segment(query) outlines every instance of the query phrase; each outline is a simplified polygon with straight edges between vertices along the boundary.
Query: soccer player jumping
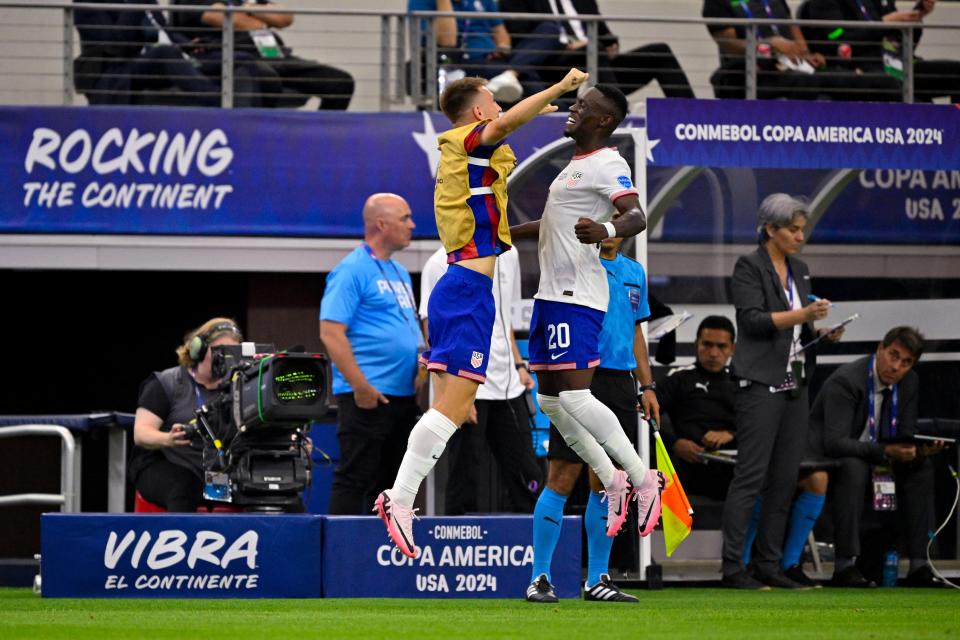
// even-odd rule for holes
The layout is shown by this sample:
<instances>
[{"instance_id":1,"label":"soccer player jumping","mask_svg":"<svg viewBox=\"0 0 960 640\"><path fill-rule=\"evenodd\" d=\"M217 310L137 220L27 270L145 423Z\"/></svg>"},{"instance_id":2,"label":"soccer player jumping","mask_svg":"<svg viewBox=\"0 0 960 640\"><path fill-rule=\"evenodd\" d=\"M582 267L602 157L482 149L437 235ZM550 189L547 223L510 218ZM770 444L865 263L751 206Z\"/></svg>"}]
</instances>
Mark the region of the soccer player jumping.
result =
<instances>
[{"instance_id":1,"label":"soccer player jumping","mask_svg":"<svg viewBox=\"0 0 960 640\"><path fill-rule=\"evenodd\" d=\"M630 177L629 167L609 139L627 113L627 100L618 88L600 84L585 92L572 107L563 133L575 141L575 156L551 184L542 219L510 228L514 238L539 237L540 284L535 298L530 331L530 369L537 374L539 385L538 403L572 449L592 468L603 485L608 505L607 536L615 536L626 517L630 498L637 498L640 536L648 536L656 526L661 513L660 492L665 481L659 472L647 469L611 410L594 397L589 390L594 368L599 365L599 335L609 299L606 273L599 259L599 242L608 237L631 237L646 229L646 219ZM615 210L622 214L614 221L610 221ZM614 460L624 469L616 469Z\"/></svg>"},{"instance_id":2,"label":"soccer player jumping","mask_svg":"<svg viewBox=\"0 0 960 640\"><path fill-rule=\"evenodd\" d=\"M588 75L572 68L561 82L520 102L504 113L481 78L465 78L451 83L443 92L439 105L454 126L438 137L441 154L435 189L435 215L440 238L448 255L449 269L436 285L428 304L430 347L420 359L435 376L435 397L432 407L413 428L393 487L379 494L373 510L383 519L390 537L403 554L414 559L418 553L413 540L413 504L421 482L437 462L454 431L467 419L479 385L484 382L495 312L492 291L492 276L497 256L511 248L512 241L507 216L507 179L517 160L505 140L508 135L538 115L558 110L549 103L582 84Z\"/></svg>"}]
</instances>

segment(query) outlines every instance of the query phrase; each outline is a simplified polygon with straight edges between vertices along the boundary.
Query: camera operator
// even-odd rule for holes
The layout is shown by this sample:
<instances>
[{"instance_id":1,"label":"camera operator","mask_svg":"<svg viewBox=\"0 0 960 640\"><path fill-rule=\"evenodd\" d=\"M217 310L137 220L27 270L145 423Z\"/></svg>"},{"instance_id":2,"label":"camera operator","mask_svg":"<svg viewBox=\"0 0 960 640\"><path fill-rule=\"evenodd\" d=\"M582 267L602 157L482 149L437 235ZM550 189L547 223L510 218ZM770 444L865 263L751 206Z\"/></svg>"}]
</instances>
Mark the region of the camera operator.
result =
<instances>
[{"instance_id":1,"label":"camera operator","mask_svg":"<svg viewBox=\"0 0 960 640\"><path fill-rule=\"evenodd\" d=\"M135 488L143 498L172 512L195 512L203 497L202 443L199 438L190 438L188 425L199 407L216 399L220 380L213 378L211 371L211 347L228 344L239 345L243 337L235 321L221 316L209 320L186 335L183 344L177 348L178 365L152 374L141 384L134 426L134 447L130 464L130 472Z\"/></svg>"}]
</instances>

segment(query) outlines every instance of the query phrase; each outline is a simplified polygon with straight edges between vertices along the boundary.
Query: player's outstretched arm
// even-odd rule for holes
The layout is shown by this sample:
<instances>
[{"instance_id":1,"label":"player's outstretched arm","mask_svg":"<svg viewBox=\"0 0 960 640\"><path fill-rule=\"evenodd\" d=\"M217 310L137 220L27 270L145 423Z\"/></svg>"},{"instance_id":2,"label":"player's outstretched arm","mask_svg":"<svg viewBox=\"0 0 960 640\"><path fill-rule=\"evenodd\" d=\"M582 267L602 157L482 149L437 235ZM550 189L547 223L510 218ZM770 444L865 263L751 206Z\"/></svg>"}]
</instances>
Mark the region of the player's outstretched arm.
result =
<instances>
[{"instance_id":1,"label":"player's outstretched arm","mask_svg":"<svg viewBox=\"0 0 960 640\"><path fill-rule=\"evenodd\" d=\"M617 199L614 204L617 210L621 213L620 217L607 224L612 224L616 232L615 237L633 237L646 229L646 217L640 206L638 195L628 195ZM586 244L594 244L610 236L605 225L595 222L587 218L580 218L574 228L577 237L580 242Z\"/></svg>"},{"instance_id":2,"label":"player's outstretched arm","mask_svg":"<svg viewBox=\"0 0 960 640\"><path fill-rule=\"evenodd\" d=\"M587 80L588 74L573 67L564 78L564 79L545 90L526 98L509 109L499 119L491 121L483 130L481 137L481 144L486 145L496 144L505 138L511 133L540 114L556 111L557 107L549 104L554 100L566 93L577 88Z\"/></svg>"},{"instance_id":3,"label":"player's outstretched arm","mask_svg":"<svg viewBox=\"0 0 960 640\"><path fill-rule=\"evenodd\" d=\"M539 235L540 220L536 220L516 225L510 227L510 231L512 239L538 239Z\"/></svg>"}]
</instances>

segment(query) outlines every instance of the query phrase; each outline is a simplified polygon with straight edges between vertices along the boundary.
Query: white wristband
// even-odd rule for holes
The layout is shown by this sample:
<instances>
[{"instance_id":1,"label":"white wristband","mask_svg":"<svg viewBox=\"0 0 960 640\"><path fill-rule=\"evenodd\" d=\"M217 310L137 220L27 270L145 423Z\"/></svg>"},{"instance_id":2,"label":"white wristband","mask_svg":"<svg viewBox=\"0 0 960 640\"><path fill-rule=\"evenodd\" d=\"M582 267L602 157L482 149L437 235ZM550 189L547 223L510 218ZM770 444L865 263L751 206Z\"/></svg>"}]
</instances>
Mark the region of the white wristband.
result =
<instances>
[{"instance_id":1,"label":"white wristband","mask_svg":"<svg viewBox=\"0 0 960 640\"><path fill-rule=\"evenodd\" d=\"M607 222L602 224L607 231L608 237L616 237L617 232L612 222Z\"/></svg>"}]
</instances>

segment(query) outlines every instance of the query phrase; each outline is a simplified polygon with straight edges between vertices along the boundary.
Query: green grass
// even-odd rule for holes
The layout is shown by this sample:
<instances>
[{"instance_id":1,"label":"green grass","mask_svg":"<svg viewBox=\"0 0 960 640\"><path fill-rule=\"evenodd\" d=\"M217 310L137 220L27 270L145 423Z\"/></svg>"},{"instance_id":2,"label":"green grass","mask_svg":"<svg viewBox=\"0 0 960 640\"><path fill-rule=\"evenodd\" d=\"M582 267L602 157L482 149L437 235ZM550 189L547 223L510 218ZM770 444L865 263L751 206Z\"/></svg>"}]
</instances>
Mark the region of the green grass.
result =
<instances>
[{"instance_id":1,"label":"green grass","mask_svg":"<svg viewBox=\"0 0 960 640\"><path fill-rule=\"evenodd\" d=\"M58 638L106 640L112 638L180 638L200 640L339 638L541 638L547 640L614 637L656 640L734 638L954 638L960 633L960 594L949 590L883 589L868 591L827 589L805 592L738 592L716 589L669 588L657 592L637 591L641 605L600 604L569 600L556 605L531 605L519 600L336 600L131 600L41 599L26 589L0 589L0 638Z\"/></svg>"}]
</instances>

